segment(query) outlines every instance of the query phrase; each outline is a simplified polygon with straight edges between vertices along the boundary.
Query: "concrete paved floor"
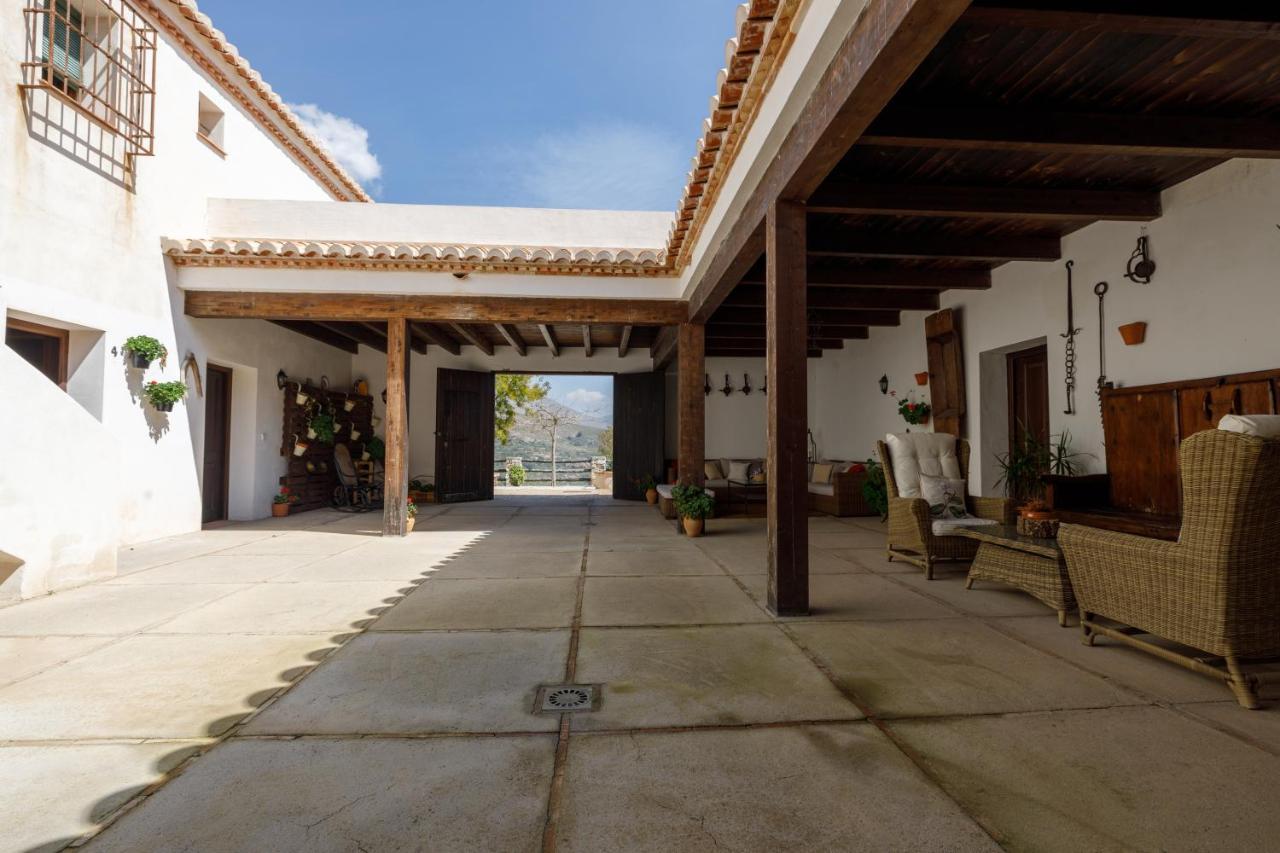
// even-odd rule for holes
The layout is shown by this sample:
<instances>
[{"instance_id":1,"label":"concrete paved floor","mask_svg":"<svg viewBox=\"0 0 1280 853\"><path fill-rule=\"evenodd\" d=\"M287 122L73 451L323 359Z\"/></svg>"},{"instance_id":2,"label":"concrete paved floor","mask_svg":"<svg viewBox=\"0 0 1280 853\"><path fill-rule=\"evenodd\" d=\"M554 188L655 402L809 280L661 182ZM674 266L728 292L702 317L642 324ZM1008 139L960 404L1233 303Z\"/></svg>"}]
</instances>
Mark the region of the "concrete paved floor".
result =
<instances>
[{"instance_id":1,"label":"concrete paved floor","mask_svg":"<svg viewBox=\"0 0 1280 853\"><path fill-rule=\"evenodd\" d=\"M1090 649L1027 596L988 585L966 592L955 569L928 583L908 565L884 562L877 520L812 518L812 618L776 620L764 610L763 528L759 519L716 520L703 540L684 540L652 509L593 496L501 498L490 504L424 507L415 534L394 542L375 536L379 518L325 513L225 527L129 550L117 579L0 610L0 851L52 851L86 839L89 851L742 850L1273 850L1280 828L1280 709L1245 713L1219 684L1106 641ZM531 713L538 685L565 681L604 684L603 705L592 714L541 716Z\"/></svg>"}]
</instances>

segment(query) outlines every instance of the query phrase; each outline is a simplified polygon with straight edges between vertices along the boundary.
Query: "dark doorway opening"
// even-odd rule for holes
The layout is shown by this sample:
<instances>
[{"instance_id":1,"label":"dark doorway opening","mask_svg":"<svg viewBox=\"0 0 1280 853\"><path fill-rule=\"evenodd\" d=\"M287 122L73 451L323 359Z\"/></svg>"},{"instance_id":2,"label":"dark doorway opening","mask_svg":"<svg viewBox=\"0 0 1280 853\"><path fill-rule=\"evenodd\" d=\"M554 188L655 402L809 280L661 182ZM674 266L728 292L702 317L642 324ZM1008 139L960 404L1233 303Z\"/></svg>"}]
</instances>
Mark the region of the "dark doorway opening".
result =
<instances>
[{"instance_id":1,"label":"dark doorway opening","mask_svg":"<svg viewBox=\"0 0 1280 853\"><path fill-rule=\"evenodd\" d=\"M666 382L663 373L617 374L614 385L614 425L615 431L613 493L614 499L644 500L643 478L652 477L655 483L664 482L665 458L665 422Z\"/></svg>"},{"instance_id":2,"label":"dark doorway opening","mask_svg":"<svg viewBox=\"0 0 1280 853\"><path fill-rule=\"evenodd\" d=\"M1043 344L1006 355L1007 361L1010 451L1023 447L1028 436L1043 446L1049 441L1049 394L1047 360L1047 346Z\"/></svg>"},{"instance_id":3,"label":"dark doorway opening","mask_svg":"<svg viewBox=\"0 0 1280 853\"><path fill-rule=\"evenodd\" d=\"M69 333L65 330L10 318L6 325L6 344L25 360L65 391L67 380L67 360Z\"/></svg>"},{"instance_id":4,"label":"dark doorway opening","mask_svg":"<svg viewBox=\"0 0 1280 853\"><path fill-rule=\"evenodd\" d=\"M208 363L205 387L205 418L202 501L202 523L226 520L228 515L232 370Z\"/></svg>"},{"instance_id":5,"label":"dark doorway opening","mask_svg":"<svg viewBox=\"0 0 1280 853\"><path fill-rule=\"evenodd\" d=\"M493 499L494 375L490 372L468 371L438 368L435 444L436 460L436 489L438 500L445 503Z\"/></svg>"}]
</instances>

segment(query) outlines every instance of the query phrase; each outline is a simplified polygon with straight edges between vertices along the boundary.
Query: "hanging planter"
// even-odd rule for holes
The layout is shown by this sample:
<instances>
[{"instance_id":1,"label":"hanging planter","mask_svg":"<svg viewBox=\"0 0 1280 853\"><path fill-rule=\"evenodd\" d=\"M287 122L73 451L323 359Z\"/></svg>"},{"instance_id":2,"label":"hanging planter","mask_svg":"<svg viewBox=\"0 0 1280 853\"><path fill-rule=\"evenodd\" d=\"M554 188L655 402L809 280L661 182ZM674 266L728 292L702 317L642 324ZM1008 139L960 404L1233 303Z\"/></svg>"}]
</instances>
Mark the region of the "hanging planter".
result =
<instances>
[{"instance_id":1,"label":"hanging planter","mask_svg":"<svg viewBox=\"0 0 1280 853\"><path fill-rule=\"evenodd\" d=\"M350 441L357 441L361 438L361 433L353 424L350 431Z\"/></svg>"},{"instance_id":2,"label":"hanging planter","mask_svg":"<svg viewBox=\"0 0 1280 853\"><path fill-rule=\"evenodd\" d=\"M295 434L294 436L293 455L296 457L300 457L304 455L310 447L310 443L308 441L301 439Z\"/></svg>"},{"instance_id":3,"label":"hanging planter","mask_svg":"<svg viewBox=\"0 0 1280 853\"><path fill-rule=\"evenodd\" d=\"M925 402L917 402L910 400L904 400L899 403L898 410L906 423L913 425L923 425L928 423L931 412L931 406Z\"/></svg>"},{"instance_id":4,"label":"hanging planter","mask_svg":"<svg viewBox=\"0 0 1280 853\"><path fill-rule=\"evenodd\" d=\"M1130 346L1144 343L1147 324L1148 323L1141 321L1120 325L1119 331L1125 344Z\"/></svg>"},{"instance_id":5,"label":"hanging planter","mask_svg":"<svg viewBox=\"0 0 1280 853\"><path fill-rule=\"evenodd\" d=\"M310 399L310 395L303 391L301 385L299 385L295 394L295 403L300 406L305 406Z\"/></svg>"},{"instance_id":6,"label":"hanging planter","mask_svg":"<svg viewBox=\"0 0 1280 853\"><path fill-rule=\"evenodd\" d=\"M928 384L929 376L928 372L922 372L914 374L917 385L923 386Z\"/></svg>"},{"instance_id":7,"label":"hanging planter","mask_svg":"<svg viewBox=\"0 0 1280 853\"><path fill-rule=\"evenodd\" d=\"M366 449L362 451L360 458L362 462L367 462L371 460L371 453Z\"/></svg>"},{"instance_id":8,"label":"hanging planter","mask_svg":"<svg viewBox=\"0 0 1280 853\"><path fill-rule=\"evenodd\" d=\"M144 387L143 393L149 404L159 412L172 412L175 403L184 399L186 392L185 383L178 381L158 382L153 380Z\"/></svg>"},{"instance_id":9,"label":"hanging planter","mask_svg":"<svg viewBox=\"0 0 1280 853\"><path fill-rule=\"evenodd\" d=\"M348 413L352 412L354 409L356 404L354 400L347 398L344 402L343 407L344 411Z\"/></svg>"},{"instance_id":10,"label":"hanging planter","mask_svg":"<svg viewBox=\"0 0 1280 853\"><path fill-rule=\"evenodd\" d=\"M326 413L321 413L313 416L308 423L308 438L318 440L324 443L332 443L336 432L336 426L332 416Z\"/></svg>"},{"instance_id":11,"label":"hanging planter","mask_svg":"<svg viewBox=\"0 0 1280 853\"><path fill-rule=\"evenodd\" d=\"M162 368L167 357L167 348L154 337L141 335L131 337L126 340L122 348L129 356L133 367L144 370L148 368L153 361L160 361Z\"/></svg>"}]
</instances>

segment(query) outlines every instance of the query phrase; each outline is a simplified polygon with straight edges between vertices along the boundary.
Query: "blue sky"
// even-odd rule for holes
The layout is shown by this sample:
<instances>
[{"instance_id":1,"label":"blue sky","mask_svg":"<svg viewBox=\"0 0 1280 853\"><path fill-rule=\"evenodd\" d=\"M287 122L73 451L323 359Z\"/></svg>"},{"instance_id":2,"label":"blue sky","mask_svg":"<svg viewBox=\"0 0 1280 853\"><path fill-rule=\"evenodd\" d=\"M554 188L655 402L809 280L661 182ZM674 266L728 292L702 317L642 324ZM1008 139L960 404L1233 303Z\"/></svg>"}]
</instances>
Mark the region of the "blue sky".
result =
<instances>
[{"instance_id":1,"label":"blue sky","mask_svg":"<svg viewBox=\"0 0 1280 853\"><path fill-rule=\"evenodd\" d=\"M376 4L339 0L201 0L201 8L289 103L332 140L332 148L379 200L387 202L674 210L723 58L724 41L732 34L735 3L730 0L560 0L554 3L507 0L388 0Z\"/></svg>"},{"instance_id":2,"label":"blue sky","mask_svg":"<svg viewBox=\"0 0 1280 853\"><path fill-rule=\"evenodd\" d=\"M539 378L546 381L550 387L549 397L574 409L594 416L607 423L612 423L613 377L609 375L540 375Z\"/></svg>"}]
</instances>

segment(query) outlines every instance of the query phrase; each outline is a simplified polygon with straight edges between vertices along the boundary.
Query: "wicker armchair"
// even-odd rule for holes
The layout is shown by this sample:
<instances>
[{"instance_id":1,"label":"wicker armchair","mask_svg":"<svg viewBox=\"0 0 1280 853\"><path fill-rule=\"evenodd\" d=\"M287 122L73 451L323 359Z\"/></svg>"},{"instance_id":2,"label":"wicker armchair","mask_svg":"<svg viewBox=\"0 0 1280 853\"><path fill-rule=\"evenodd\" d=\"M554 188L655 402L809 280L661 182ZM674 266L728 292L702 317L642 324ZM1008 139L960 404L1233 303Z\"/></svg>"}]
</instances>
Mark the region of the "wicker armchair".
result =
<instances>
[{"instance_id":1,"label":"wicker armchair","mask_svg":"<svg viewBox=\"0 0 1280 853\"><path fill-rule=\"evenodd\" d=\"M884 441L878 441L877 451L884 470L888 497L888 537L886 552L890 562L896 557L923 568L927 580L933 580L933 565L939 561L971 561L975 555L979 544L977 540L951 535L937 536L933 535L929 504L921 498L901 498L888 447ZM1011 524L1013 520L1012 502L1004 498L988 498L968 496L966 500L968 511L975 516L994 520L1003 524ZM966 440L956 439L956 453L961 471L967 480L970 456L970 445Z\"/></svg>"},{"instance_id":2,"label":"wicker armchair","mask_svg":"<svg viewBox=\"0 0 1280 853\"><path fill-rule=\"evenodd\" d=\"M1080 609L1085 644L1090 644L1099 633L1225 681L1243 707L1258 708L1257 677L1245 671L1243 659L1280 655L1280 441L1209 429L1185 439L1179 452L1184 518L1177 543L1064 524L1058 538ZM1152 634L1207 653L1220 660L1196 658L1138 638L1137 633ZM1116 628L1095 622L1098 616L1130 627Z\"/></svg>"}]
</instances>

